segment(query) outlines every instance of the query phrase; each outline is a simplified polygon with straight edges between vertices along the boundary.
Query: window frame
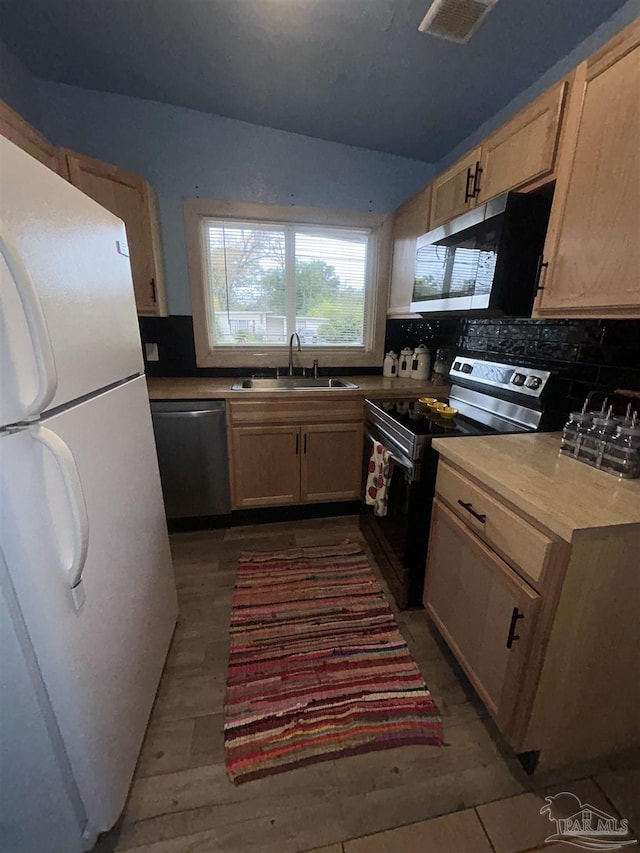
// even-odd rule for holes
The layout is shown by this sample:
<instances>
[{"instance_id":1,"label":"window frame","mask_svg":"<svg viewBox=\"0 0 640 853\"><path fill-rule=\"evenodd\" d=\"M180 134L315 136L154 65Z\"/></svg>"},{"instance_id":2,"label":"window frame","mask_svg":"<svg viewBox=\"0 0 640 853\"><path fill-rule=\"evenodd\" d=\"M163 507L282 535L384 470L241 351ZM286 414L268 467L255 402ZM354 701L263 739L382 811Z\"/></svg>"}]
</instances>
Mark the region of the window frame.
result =
<instances>
[{"instance_id":1,"label":"window frame","mask_svg":"<svg viewBox=\"0 0 640 853\"><path fill-rule=\"evenodd\" d=\"M184 214L197 366L202 367L246 367L256 369L282 367L287 359L287 346L214 346L211 332L208 287L205 268L206 256L203 244L202 219L218 219L262 222L266 224L287 222L293 225L364 228L371 230L370 243L369 339L361 348L302 345L302 357L305 364L316 357L321 367L380 367L383 355L390 264L391 234L391 215L298 206L282 206L211 199L188 198L184 200Z\"/></svg>"}]
</instances>

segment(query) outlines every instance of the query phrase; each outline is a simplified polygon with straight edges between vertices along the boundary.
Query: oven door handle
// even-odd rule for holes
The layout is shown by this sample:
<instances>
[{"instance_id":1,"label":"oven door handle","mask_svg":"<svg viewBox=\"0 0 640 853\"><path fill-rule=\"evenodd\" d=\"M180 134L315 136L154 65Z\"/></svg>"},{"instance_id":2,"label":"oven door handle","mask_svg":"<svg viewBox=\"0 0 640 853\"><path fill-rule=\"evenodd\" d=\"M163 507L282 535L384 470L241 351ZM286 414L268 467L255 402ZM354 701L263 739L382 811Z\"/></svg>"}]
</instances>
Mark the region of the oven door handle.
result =
<instances>
[{"instance_id":1,"label":"oven door handle","mask_svg":"<svg viewBox=\"0 0 640 853\"><path fill-rule=\"evenodd\" d=\"M394 451L390 450L391 458L394 462L407 471L412 475L414 471L414 463L407 457ZM388 451L389 447L385 443L384 437L380 438L376 436L372 433L370 428L365 428L365 436L373 443L377 442L383 444ZM385 435L383 431L376 427L375 429L383 436Z\"/></svg>"}]
</instances>

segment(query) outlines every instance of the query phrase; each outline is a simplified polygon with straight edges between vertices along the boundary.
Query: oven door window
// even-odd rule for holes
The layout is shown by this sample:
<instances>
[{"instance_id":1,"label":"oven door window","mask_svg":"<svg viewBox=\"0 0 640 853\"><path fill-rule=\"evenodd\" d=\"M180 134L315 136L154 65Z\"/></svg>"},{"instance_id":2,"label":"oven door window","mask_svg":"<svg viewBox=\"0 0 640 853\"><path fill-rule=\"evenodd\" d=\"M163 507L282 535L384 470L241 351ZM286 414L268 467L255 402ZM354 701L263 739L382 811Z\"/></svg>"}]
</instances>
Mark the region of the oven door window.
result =
<instances>
[{"instance_id":1,"label":"oven door window","mask_svg":"<svg viewBox=\"0 0 640 853\"><path fill-rule=\"evenodd\" d=\"M388 493L387 515L377 519L389 545L400 561L404 562L407 541L408 523L411 493L411 477L401 466L395 465L392 475Z\"/></svg>"}]
</instances>

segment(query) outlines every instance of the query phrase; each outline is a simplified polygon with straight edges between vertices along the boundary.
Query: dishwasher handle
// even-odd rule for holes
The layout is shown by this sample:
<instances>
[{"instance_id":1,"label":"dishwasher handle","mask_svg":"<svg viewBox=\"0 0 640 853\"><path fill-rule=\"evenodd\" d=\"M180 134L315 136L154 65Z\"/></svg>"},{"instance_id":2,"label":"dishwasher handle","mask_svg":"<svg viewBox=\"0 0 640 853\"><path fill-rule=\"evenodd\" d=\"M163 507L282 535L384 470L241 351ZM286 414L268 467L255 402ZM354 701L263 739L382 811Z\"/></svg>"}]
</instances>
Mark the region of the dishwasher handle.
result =
<instances>
[{"instance_id":1,"label":"dishwasher handle","mask_svg":"<svg viewBox=\"0 0 640 853\"><path fill-rule=\"evenodd\" d=\"M165 418L188 417L198 417L214 415L224 415L224 408L218 409L195 410L173 411L153 411L153 418Z\"/></svg>"}]
</instances>

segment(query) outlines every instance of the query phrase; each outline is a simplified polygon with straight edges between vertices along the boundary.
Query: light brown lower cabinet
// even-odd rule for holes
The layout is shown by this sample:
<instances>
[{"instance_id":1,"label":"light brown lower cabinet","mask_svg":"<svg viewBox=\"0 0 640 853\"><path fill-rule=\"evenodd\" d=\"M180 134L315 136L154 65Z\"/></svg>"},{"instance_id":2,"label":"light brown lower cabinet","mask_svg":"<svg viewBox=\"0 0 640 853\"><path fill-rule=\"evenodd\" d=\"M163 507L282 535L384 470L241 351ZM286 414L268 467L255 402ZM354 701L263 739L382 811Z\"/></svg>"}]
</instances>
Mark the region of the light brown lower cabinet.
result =
<instances>
[{"instance_id":1,"label":"light brown lower cabinet","mask_svg":"<svg viewBox=\"0 0 640 853\"><path fill-rule=\"evenodd\" d=\"M540 596L436 498L432 519L428 573L426 579L425 601L427 611L450 646L479 694L498 723L507 727L515 710L515 702L527 657Z\"/></svg>"},{"instance_id":2,"label":"light brown lower cabinet","mask_svg":"<svg viewBox=\"0 0 640 853\"><path fill-rule=\"evenodd\" d=\"M299 457L300 429L295 426L265 426L261 427L239 427L231 429L232 449L231 455L236 509L275 505L286 505L300 502L300 469Z\"/></svg>"},{"instance_id":3,"label":"light brown lower cabinet","mask_svg":"<svg viewBox=\"0 0 640 853\"><path fill-rule=\"evenodd\" d=\"M636 655L640 644L640 578L639 574L640 522L580 528L567 541L522 513L482 483L440 457L426 568L424 602L427 613L459 662L509 744L528 766L544 770L581 761L593 760L640 748L640 672Z\"/></svg>"},{"instance_id":4,"label":"light brown lower cabinet","mask_svg":"<svg viewBox=\"0 0 640 853\"><path fill-rule=\"evenodd\" d=\"M313 424L301 427L301 500L305 502L326 502L352 500L357 499L360 493L362 470L362 450L363 432L361 423L339 423L337 424Z\"/></svg>"},{"instance_id":5,"label":"light brown lower cabinet","mask_svg":"<svg viewBox=\"0 0 640 853\"><path fill-rule=\"evenodd\" d=\"M229 403L231 444L230 461L234 509L241 508L355 500L360 496L362 469L362 401L331 401L330 405L315 400L304 403L260 401L255 400L234 402ZM353 419L342 421L327 420L339 416L341 412ZM303 416L308 423L299 423Z\"/></svg>"}]
</instances>

